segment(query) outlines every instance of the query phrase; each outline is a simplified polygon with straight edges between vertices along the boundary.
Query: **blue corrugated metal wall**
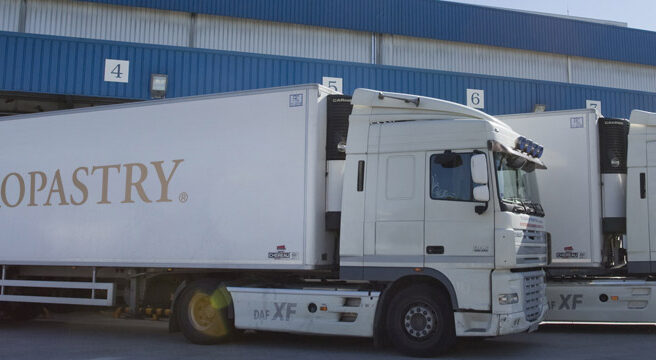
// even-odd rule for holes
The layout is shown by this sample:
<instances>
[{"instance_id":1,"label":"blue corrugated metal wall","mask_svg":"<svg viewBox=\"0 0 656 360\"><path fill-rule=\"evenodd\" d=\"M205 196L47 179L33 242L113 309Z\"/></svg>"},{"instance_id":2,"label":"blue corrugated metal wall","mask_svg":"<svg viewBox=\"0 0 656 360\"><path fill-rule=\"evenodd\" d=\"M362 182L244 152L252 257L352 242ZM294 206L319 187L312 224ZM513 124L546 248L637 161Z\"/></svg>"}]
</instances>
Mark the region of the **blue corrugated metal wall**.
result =
<instances>
[{"instance_id":1,"label":"blue corrugated metal wall","mask_svg":"<svg viewBox=\"0 0 656 360\"><path fill-rule=\"evenodd\" d=\"M152 8L293 23L411 36L504 47L642 64L656 66L656 32L621 27L471 5L429 0L225 0L218 1L203 0L82 0L90 2Z\"/></svg>"},{"instance_id":2,"label":"blue corrugated metal wall","mask_svg":"<svg viewBox=\"0 0 656 360\"><path fill-rule=\"evenodd\" d=\"M381 90L413 93L465 103L466 88L485 89L485 111L491 114L530 112L534 104L546 104L549 110L584 108L586 99L601 100L605 116L628 117L632 109L656 111L656 94L632 91L557 83L371 65L218 51L57 37L6 32L0 32L0 91L59 94L137 99L148 99L150 73L163 73L169 76L168 97L175 97L304 83L320 83L324 75L344 78L344 93L351 93L357 87L367 87ZM103 82L104 62L106 58L130 60L129 84Z\"/></svg>"}]
</instances>

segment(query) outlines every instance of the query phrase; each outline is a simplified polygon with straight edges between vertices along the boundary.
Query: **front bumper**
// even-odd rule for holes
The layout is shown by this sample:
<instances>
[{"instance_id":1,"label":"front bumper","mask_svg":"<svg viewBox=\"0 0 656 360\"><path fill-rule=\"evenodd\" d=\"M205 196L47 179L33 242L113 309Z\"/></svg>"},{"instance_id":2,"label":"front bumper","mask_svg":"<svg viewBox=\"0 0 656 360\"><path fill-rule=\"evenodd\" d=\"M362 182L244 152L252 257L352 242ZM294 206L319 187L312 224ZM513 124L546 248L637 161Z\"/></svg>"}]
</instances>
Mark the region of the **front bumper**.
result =
<instances>
[{"instance_id":1,"label":"front bumper","mask_svg":"<svg viewBox=\"0 0 656 360\"><path fill-rule=\"evenodd\" d=\"M547 309L545 275L543 271L515 272L504 270L499 271L495 270L492 274L492 312L475 312L461 311L454 314L456 326L456 335L461 336L497 336L536 330L540 322L544 319ZM517 294L517 299L516 303L501 305L499 301L499 297L503 294Z\"/></svg>"},{"instance_id":2,"label":"front bumper","mask_svg":"<svg viewBox=\"0 0 656 360\"><path fill-rule=\"evenodd\" d=\"M488 337L535 331L546 314L547 307L543 306L538 320L534 321L527 321L524 312L519 312L507 314L474 313L464 312L459 312L455 313L456 330L456 336L477 336Z\"/></svg>"},{"instance_id":3,"label":"front bumper","mask_svg":"<svg viewBox=\"0 0 656 360\"><path fill-rule=\"evenodd\" d=\"M537 321L527 321L524 312L514 313L506 315L499 315L499 321L497 335L506 335L523 332L531 332L536 330L547 312L547 306L542 306L540 315Z\"/></svg>"}]
</instances>

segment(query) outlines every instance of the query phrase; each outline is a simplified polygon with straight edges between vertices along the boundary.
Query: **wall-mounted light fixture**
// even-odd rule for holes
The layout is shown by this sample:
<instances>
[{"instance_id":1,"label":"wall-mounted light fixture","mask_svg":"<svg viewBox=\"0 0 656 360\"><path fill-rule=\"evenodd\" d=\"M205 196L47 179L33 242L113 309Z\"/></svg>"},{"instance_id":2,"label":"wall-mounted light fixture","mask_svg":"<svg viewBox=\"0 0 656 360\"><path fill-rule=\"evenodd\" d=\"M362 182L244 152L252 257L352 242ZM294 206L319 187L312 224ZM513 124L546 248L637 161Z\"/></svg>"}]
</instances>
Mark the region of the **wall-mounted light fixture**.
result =
<instances>
[{"instance_id":1,"label":"wall-mounted light fixture","mask_svg":"<svg viewBox=\"0 0 656 360\"><path fill-rule=\"evenodd\" d=\"M167 89L168 81L168 76L165 74L151 74L150 88L150 92L151 98L160 99L165 98Z\"/></svg>"}]
</instances>

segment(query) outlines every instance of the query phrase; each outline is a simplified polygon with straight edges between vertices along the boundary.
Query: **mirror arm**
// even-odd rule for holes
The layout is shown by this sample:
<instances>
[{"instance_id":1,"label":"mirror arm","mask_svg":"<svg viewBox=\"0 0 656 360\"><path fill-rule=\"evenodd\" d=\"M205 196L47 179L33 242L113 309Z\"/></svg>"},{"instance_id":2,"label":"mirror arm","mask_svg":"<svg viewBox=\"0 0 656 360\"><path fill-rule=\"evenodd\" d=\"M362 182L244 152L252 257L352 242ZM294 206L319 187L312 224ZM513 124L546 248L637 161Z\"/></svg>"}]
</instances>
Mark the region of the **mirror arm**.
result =
<instances>
[{"instance_id":1,"label":"mirror arm","mask_svg":"<svg viewBox=\"0 0 656 360\"><path fill-rule=\"evenodd\" d=\"M475 212L479 215L481 215L488 209L488 205L489 201L488 201L483 204L485 205L479 205L475 207Z\"/></svg>"}]
</instances>

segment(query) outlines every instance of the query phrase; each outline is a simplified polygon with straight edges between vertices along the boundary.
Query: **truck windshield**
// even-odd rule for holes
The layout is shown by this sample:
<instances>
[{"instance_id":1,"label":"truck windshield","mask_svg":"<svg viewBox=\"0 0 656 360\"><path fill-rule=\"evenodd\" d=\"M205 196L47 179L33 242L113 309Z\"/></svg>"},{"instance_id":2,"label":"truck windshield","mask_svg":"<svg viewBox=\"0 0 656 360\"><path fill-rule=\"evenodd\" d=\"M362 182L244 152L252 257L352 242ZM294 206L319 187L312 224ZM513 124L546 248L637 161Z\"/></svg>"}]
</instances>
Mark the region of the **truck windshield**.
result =
<instances>
[{"instance_id":1,"label":"truck windshield","mask_svg":"<svg viewBox=\"0 0 656 360\"><path fill-rule=\"evenodd\" d=\"M523 158L510 154L502 152L495 152L494 157L500 203L502 211L509 211L528 214L543 217L544 213L543 209L539 203L538 190L534 163Z\"/></svg>"}]
</instances>

